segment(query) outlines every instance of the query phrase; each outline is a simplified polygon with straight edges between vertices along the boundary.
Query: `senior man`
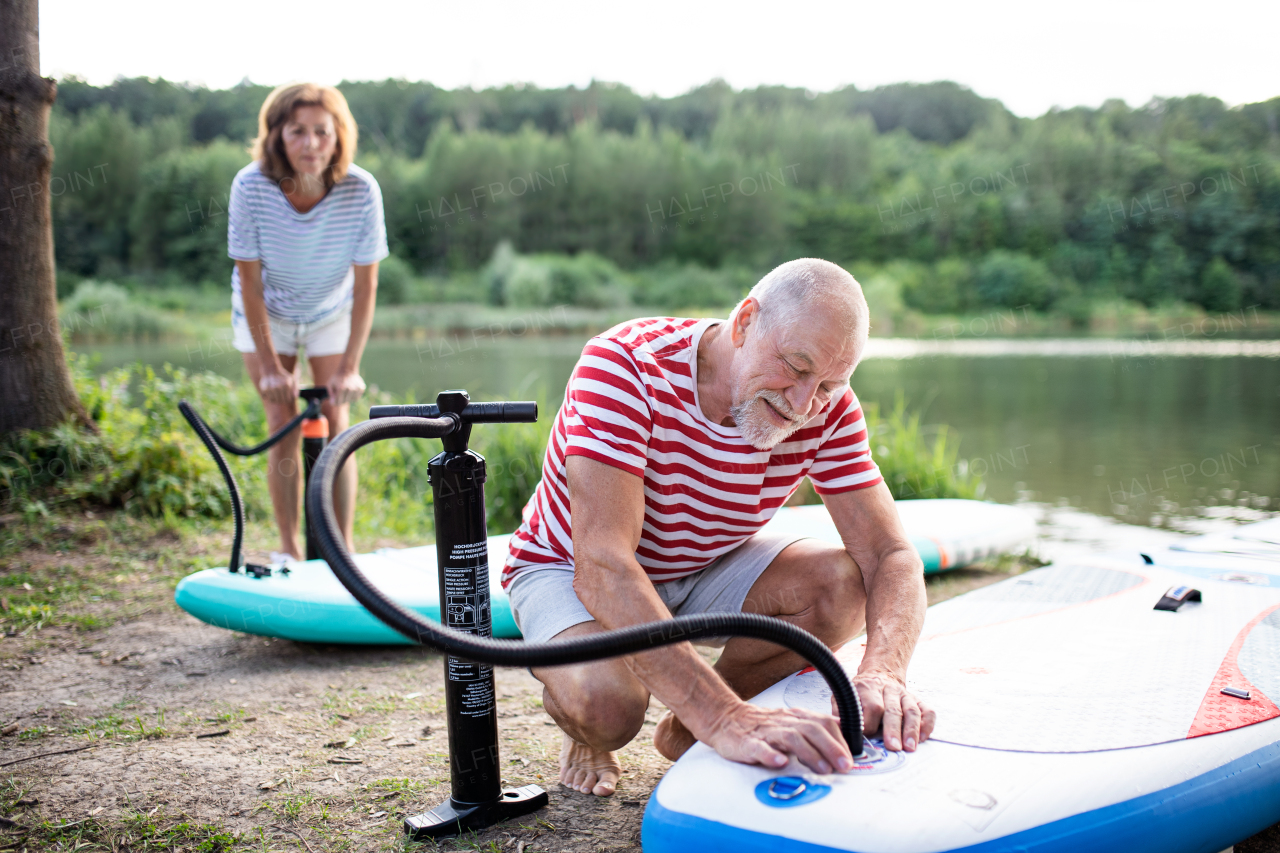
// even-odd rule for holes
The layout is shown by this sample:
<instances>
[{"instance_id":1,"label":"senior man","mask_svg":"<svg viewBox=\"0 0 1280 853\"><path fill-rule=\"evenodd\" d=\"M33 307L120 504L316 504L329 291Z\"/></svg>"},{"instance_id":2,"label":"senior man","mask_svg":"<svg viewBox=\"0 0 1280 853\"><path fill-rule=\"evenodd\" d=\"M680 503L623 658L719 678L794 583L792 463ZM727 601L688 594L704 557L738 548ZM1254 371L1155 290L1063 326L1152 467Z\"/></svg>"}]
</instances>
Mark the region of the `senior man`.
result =
<instances>
[{"instance_id":1,"label":"senior man","mask_svg":"<svg viewBox=\"0 0 1280 853\"><path fill-rule=\"evenodd\" d=\"M835 648L866 631L868 645L854 682L862 699L867 734L881 729L887 749L912 751L931 734L935 715L905 689L906 671L927 606L921 562L907 538L871 454L862 411L848 383L868 340L868 308L857 281L843 269L823 260L801 259L781 265L762 279L725 321L652 318L625 323L589 341L570 379L550 436L540 481L512 542L503 577L523 636L534 642L589 634L690 613L751 611L791 621ZM612 795L621 771L614 753L641 731L651 693L669 708L653 733L656 749L673 761L699 739L728 759L780 769L793 757L819 774L849 770L853 763L834 716L800 709L765 709L743 701L804 666L799 656L763 641L733 637L712 668L688 643L609 660L532 670L544 687L544 707L563 731L560 782L583 793ZM835 522L844 546L760 531L808 475Z\"/></svg>"}]
</instances>

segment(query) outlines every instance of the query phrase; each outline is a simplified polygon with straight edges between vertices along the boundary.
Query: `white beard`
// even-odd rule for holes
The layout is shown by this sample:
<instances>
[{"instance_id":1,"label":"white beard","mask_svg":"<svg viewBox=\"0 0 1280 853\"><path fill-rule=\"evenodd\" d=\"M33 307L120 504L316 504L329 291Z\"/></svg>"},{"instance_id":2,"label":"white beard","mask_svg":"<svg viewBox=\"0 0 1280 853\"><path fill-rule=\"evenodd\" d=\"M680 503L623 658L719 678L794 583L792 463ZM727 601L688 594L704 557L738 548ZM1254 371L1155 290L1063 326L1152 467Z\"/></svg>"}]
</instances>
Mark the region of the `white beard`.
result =
<instances>
[{"instance_id":1,"label":"white beard","mask_svg":"<svg viewBox=\"0 0 1280 853\"><path fill-rule=\"evenodd\" d=\"M748 399L731 407L730 413L748 444L760 450L770 450L804 425L803 421L796 417L783 396L778 392L766 389L762 389ZM782 414L790 418L790 424L783 426L776 426L765 408L769 403Z\"/></svg>"}]
</instances>

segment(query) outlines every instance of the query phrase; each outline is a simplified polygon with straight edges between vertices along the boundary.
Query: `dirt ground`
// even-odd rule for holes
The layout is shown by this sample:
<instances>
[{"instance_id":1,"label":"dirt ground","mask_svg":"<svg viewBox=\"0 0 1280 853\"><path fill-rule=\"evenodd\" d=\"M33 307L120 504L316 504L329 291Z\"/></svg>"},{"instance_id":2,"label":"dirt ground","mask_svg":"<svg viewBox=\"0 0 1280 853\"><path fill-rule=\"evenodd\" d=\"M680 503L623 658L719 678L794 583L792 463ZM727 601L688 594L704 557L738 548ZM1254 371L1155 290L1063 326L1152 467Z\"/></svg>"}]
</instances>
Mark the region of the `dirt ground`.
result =
<instances>
[{"instance_id":1,"label":"dirt ground","mask_svg":"<svg viewBox=\"0 0 1280 853\"><path fill-rule=\"evenodd\" d=\"M475 850L498 851L639 851L641 818L649 794L669 764L652 749L651 734L661 709L655 702L641 735L620 754L624 772L616 796L603 800L562 788L556 781L560 733L541 709L539 684L524 670L500 670L497 677L502 759L509 785L539 784L550 792L550 807L470 837L418 845L403 842L401 820L445 800L449 787L440 656L412 647L359 648L311 645L236 634L204 624L176 609L171 594L178 577L216 562L225 543L220 534L173 530L117 517L63 519L30 523L9 519L0 556L0 602L7 629L0 651L0 851L306 851ZM1000 579L1023 564L953 573L930 584L931 603ZM1280 832L1275 828L1236 847L1243 853L1280 850Z\"/></svg>"}]
</instances>

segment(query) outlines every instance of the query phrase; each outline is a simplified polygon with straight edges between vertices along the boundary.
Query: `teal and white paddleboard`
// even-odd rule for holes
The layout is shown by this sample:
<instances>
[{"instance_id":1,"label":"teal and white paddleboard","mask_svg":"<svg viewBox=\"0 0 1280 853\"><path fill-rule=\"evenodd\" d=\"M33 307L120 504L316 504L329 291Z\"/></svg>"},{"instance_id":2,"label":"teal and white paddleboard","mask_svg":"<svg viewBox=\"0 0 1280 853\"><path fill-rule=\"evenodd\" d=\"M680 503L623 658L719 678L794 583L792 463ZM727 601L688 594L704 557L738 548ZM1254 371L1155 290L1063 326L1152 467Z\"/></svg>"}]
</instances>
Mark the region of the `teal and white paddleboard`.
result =
<instances>
[{"instance_id":1,"label":"teal and white paddleboard","mask_svg":"<svg viewBox=\"0 0 1280 853\"><path fill-rule=\"evenodd\" d=\"M287 573L275 568L270 576L259 578L243 573L231 573L225 568L206 569L188 576L178 583L174 599L181 608L206 623L241 632L305 642L344 644L410 644L409 640L371 615L341 584L323 559L288 563ZM357 564L375 587L381 589L406 608L438 622L440 615L435 544L406 549L384 549L354 556ZM500 588L498 567L506 560L508 535L489 538L490 591L492 628L494 637L520 638L505 592Z\"/></svg>"},{"instance_id":2,"label":"teal and white paddleboard","mask_svg":"<svg viewBox=\"0 0 1280 853\"><path fill-rule=\"evenodd\" d=\"M262 578L217 568L197 572L181 580L174 595L177 605L206 623L241 632L307 642L347 644L409 644L408 640L376 619L346 591L323 560L295 562ZM1025 548L1035 535L1035 521L1031 514L1016 507L966 500L918 500L897 502L898 512L929 573L958 568L993 555ZM435 545L403 549L384 549L356 556L355 560L373 584L404 606L438 622L440 615ZM503 638L520 638L506 594L499 585L499 568L506 559L509 534L489 538L489 575L493 636ZM840 537L824 506L816 505L781 509L764 529L774 532L795 533L837 543Z\"/></svg>"}]
</instances>

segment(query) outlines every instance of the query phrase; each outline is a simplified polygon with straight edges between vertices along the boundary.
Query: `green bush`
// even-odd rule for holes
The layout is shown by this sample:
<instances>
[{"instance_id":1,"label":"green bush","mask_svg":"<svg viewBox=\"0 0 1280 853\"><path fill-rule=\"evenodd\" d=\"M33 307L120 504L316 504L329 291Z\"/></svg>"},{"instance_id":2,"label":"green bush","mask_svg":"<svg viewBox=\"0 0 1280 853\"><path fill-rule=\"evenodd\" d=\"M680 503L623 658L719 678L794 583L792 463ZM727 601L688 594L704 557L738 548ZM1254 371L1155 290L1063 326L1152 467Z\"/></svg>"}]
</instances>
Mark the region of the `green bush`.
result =
<instances>
[{"instance_id":1,"label":"green bush","mask_svg":"<svg viewBox=\"0 0 1280 853\"><path fill-rule=\"evenodd\" d=\"M487 520L490 535L514 532L521 522L523 509L539 482L548 438L555 412L544 413L537 423L483 427L473 432L475 449L486 458L488 474L486 489Z\"/></svg>"},{"instance_id":2,"label":"green bush","mask_svg":"<svg viewBox=\"0 0 1280 853\"><path fill-rule=\"evenodd\" d=\"M547 267L550 286L550 299L543 305L569 305L590 308L615 308L627 305L628 297L624 275L613 263L592 252L584 252L571 257L560 255L539 255L534 258Z\"/></svg>"},{"instance_id":3,"label":"green bush","mask_svg":"<svg viewBox=\"0 0 1280 853\"><path fill-rule=\"evenodd\" d=\"M172 315L133 298L127 290L113 283L84 280L77 284L72 295L63 301L59 310L60 327L75 340L85 341L114 340L158 340L184 334L189 331L187 325Z\"/></svg>"},{"instance_id":4,"label":"green bush","mask_svg":"<svg viewBox=\"0 0 1280 853\"><path fill-rule=\"evenodd\" d=\"M978 266L975 278L975 288L977 296L984 305L1008 308L1020 308L1026 306L1039 310L1047 309L1053 302L1055 295L1055 280L1047 265L1042 261L1019 252L997 250L990 253Z\"/></svg>"},{"instance_id":5,"label":"green bush","mask_svg":"<svg viewBox=\"0 0 1280 853\"><path fill-rule=\"evenodd\" d=\"M680 265L669 262L633 274L632 301L637 305L655 308L665 312L675 312L691 308L726 308L734 305L744 297L760 276L747 269L731 267L718 269L710 269L691 263Z\"/></svg>"},{"instance_id":6,"label":"green bush","mask_svg":"<svg viewBox=\"0 0 1280 853\"><path fill-rule=\"evenodd\" d=\"M523 307L552 305L552 290L551 271L547 265L535 262L528 258L518 257L514 262L503 286L505 297L504 304Z\"/></svg>"},{"instance_id":7,"label":"green bush","mask_svg":"<svg viewBox=\"0 0 1280 853\"><path fill-rule=\"evenodd\" d=\"M160 373L149 367L120 368L94 378L84 357L70 356L77 392L98 429L96 434L69 423L47 432L23 431L0 440L0 505L28 513L43 513L59 503L117 507L138 515L162 517L205 517L221 520L230 535L230 502L215 462L176 407L185 398L215 430L239 444L253 444L266 437L265 418L256 393L248 382L235 382L210 372L191 372L166 366ZM405 438L379 442L360 451L356 535L364 543L390 538L405 542L429 541L433 534L431 496L426 463L440 450L439 442ZM492 533L511 533L519 523L521 510L536 486L551 419L541 423L482 428L475 431L473 446L489 460L490 479L485 492ZM228 458L250 519L271 518L264 456ZM376 392L352 409L358 413L377 403L406 402Z\"/></svg>"},{"instance_id":8,"label":"green bush","mask_svg":"<svg viewBox=\"0 0 1280 853\"><path fill-rule=\"evenodd\" d=\"M1081 292L1078 287L1064 288L1064 294L1059 297L1055 307L1067 320L1073 329L1088 329L1092 325L1095 308L1095 303L1091 298Z\"/></svg>"},{"instance_id":9,"label":"green bush","mask_svg":"<svg viewBox=\"0 0 1280 853\"><path fill-rule=\"evenodd\" d=\"M393 254L379 262L378 274L377 303L389 305L400 305L408 302L415 285L415 278L413 270L407 262Z\"/></svg>"},{"instance_id":10,"label":"green bush","mask_svg":"<svg viewBox=\"0 0 1280 853\"><path fill-rule=\"evenodd\" d=\"M522 255L516 253L510 242L504 241L497 246L489 262L481 272L481 282L491 304L527 307L545 307L561 305L589 308L616 308L628 304L626 276L611 262L591 252L570 256L554 254Z\"/></svg>"},{"instance_id":11,"label":"green bush","mask_svg":"<svg viewBox=\"0 0 1280 853\"><path fill-rule=\"evenodd\" d=\"M963 259L946 258L935 264L931 272L926 271L922 274L911 276L902 282L902 301L909 307L927 314L957 314L967 309L973 285L973 266Z\"/></svg>"},{"instance_id":12,"label":"green bush","mask_svg":"<svg viewBox=\"0 0 1280 853\"><path fill-rule=\"evenodd\" d=\"M1189 291L1191 265L1183 248L1176 243L1169 233L1160 233L1151 242L1149 259L1142 267L1140 276L1128 286L1125 294L1149 307L1190 297Z\"/></svg>"},{"instance_id":13,"label":"green bush","mask_svg":"<svg viewBox=\"0 0 1280 853\"><path fill-rule=\"evenodd\" d=\"M162 377L150 368L121 368L96 379L90 375L85 358L70 355L77 392L98 428L96 435L68 423L48 432L23 431L5 438L0 465L0 497L26 508L50 502L71 501L122 508L149 516L219 516L230 510L216 465L176 409L179 398L186 397L199 409L217 417L220 429L236 436L236 422L245 420L245 393L233 394L229 382L211 373L190 374L169 368Z\"/></svg>"},{"instance_id":14,"label":"green bush","mask_svg":"<svg viewBox=\"0 0 1280 853\"><path fill-rule=\"evenodd\" d=\"M1229 264L1220 257L1215 257L1201 272L1197 301L1207 310L1212 311L1229 312L1238 310L1242 303L1242 286L1239 278Z\"/></svg>"}]
</instances>

